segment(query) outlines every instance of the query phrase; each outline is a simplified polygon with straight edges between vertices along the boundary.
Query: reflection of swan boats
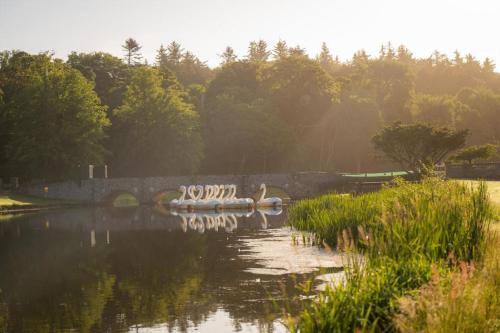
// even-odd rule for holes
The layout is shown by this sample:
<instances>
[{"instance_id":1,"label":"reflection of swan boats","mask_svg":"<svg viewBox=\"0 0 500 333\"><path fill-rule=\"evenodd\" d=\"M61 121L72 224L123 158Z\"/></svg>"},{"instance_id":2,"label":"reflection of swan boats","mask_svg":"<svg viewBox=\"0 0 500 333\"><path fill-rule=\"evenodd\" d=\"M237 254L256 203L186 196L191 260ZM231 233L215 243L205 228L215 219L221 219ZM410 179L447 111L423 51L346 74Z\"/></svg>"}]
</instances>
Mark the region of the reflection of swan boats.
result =
<instances>
[{"instance_id":1,"label":"reflection of swan boats","mask_svg":"<svg viewBox=\"0 0 500 333\"><path fill-rule=\"evenodd\" d=\"M176 211L172 212L172 215L180 217L181 221L181 228L185 233L188 229L195 230L201 233L205 232L207 230L219 231L219 228L223 229L227 232L232 232L238 228L238 218L243 217L247 218L253 215L255 211L253 209L250 211L246 211L216 212L196 212ZM282 209L265 208L267 209L257 209L262 219L261 226L265 230L267 227L267 215L279 215L282 213Z\"/></svg>"},{"instance_id":2,"label":"reflection of swan boats","mask_svg":"<svg viewBox=\"0 0 500 333\"><path fill-rule=\"evenodd\" d=\"M226 185L208 185L202 186L200 185L180 186L181 197L172 200L169 205L171 209L183 211L194 211L213 210L217 211L221 210L244 209L250 210L256 207L280 207L282 204L282 199L275 197L269 198L265 198L266 190L266 184L261 184L260 188L261 194L257 202L251 198L236 198L237 185L232 184ZM187 194L190 198L185 198Z\"/></svg>"},{"instance_id":3,"label":"reflection of swan boats","mask_svg":"<svg viewBox=\"0 0 500 333\"><path fill-rule=\"evenodd\" d=\"M268 223L266 215L275 216L280 215L282 212L282 208L280 207L278 208L260 208L257 210L261 216L262 219L261 226L263 229L267 229Z\"/></svg>"},{"instance_id":4,"label":"reflection of swan boats","mask_svg":"<svg viewBox=\"0 0 500 333\"><path fill-rule=\"evenodd\" d=\"M192 230L195 230L202 233L206 230L213 230L218 231L219 228L224 228L226 232L231 232L237 229L237 219L235 214L231 214L221 213L215 214L191 213L183 212L175 214L181 218L181 227L183 231L187 231L188 227Z\"/></svg>"}]
</instances>

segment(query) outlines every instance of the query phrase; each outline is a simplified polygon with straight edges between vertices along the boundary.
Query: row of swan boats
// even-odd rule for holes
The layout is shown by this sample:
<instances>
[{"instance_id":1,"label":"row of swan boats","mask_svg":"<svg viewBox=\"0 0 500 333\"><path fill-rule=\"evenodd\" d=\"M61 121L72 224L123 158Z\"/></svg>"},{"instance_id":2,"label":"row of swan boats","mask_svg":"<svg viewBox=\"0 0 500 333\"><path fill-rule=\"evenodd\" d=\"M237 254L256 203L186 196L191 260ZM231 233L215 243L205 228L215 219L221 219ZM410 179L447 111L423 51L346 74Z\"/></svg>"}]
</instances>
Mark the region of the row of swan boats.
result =
<instances>
[{"instance_id":1,"label":"row of swan boats","mask_svg":"<svg viewBox=\"0 0 500 333\"><path fill-rule=\"evenodd\" d=\"M178 199L174 199L169 202L170 209L191 211L196 210L215 210L238 209L245 209L273 207L282 207L282 199L277 197L265 198L267 189L265 184L261 184L260 188L261 192L259 199L255 200L252 198L236 198L237 186L234 184L226 184L224 185L200 185L180 186L179 189L181 195Z\"/></svg>"}]
</instances>

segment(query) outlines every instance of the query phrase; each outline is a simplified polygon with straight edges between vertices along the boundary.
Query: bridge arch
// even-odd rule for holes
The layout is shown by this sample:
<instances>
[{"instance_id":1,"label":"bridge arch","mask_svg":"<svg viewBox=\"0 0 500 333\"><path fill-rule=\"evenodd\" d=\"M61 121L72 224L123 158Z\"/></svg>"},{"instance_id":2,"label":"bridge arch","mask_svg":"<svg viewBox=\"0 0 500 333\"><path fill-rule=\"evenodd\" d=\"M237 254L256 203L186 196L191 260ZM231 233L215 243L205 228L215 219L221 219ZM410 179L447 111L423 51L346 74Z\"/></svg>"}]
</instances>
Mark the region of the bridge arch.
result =
<instances>
[{"instance_id":1,"label":"bridge arch","mask_svg":"<svg viewBox=\"0 0 500 333\"><path fill-rule=\"evenodd\" d=\"M115 190L105 195L102 201L106 206L115 207L131 207L140 205L140 199L135 194L130 191L124 190Z\"/></svg>"},{"instance_id":2,"label":"bridge arch","mask_svg":"<svg viewBox=\"0 0 500 333\"><path fill-rule=\"evenodd\" d=\"M177 188L169 187L170 188L165 188L157 191L152 194L151 197L151 203L156 204L163 204L163 205L167 204L172 200L176 198L179 198L182 193L179 190L177 186Z\"/></svg>"}]
</instances>

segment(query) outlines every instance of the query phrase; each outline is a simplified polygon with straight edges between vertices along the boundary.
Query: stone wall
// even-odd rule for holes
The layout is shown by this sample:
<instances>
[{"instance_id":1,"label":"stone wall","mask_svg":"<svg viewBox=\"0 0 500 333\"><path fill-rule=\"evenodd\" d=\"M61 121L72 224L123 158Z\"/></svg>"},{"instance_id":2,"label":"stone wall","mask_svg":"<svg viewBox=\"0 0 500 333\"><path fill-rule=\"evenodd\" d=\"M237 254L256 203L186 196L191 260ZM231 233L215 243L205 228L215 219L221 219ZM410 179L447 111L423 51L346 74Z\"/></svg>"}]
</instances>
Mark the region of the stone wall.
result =
<instances>
[{"instance_id":1,"label":"stone wall","mask_svg":"<svg viewBox=\"0 0 500 333\"><path fill-rule=\"evenodd\" d=\"M35 184L23 185L20 190L24 193L36 196L58 199L77 200L91 203L102 204L112 201L118 195L122 193L129 193L133 195L142 203L151 203L158 194L165 191L178 189L180 185L231 184L236 184L238 188L237 197L249 197L257 192L261 183L282 189L293 199L298 199L315 196L336 189L342 181L341 177L335 173L317 172L303 172L301 173L245 175L209 175L133 178L121 178L93 179L45 184Z\"/></svg>"},{"instance_id":2,"label":"stone wall","mask_svg":"<svg viewBox=\"0 0 500 333\"><path fill-rule=\"evenodd\" d=\"M476 179L491 179L493 180L500 179L500 163L480 163L471 165L467 164L446 164L446 176L449 178Z\"/></svg>"}]
</instances>

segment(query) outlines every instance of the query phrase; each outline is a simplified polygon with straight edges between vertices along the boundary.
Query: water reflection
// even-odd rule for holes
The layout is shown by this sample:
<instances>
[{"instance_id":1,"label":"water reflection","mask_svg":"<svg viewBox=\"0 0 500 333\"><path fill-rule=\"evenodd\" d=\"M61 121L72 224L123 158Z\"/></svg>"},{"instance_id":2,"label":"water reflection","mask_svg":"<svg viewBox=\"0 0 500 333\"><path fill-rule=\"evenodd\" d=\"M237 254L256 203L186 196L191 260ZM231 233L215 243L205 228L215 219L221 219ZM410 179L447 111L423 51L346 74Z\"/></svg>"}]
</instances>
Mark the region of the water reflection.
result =
<instances>
[{"instance_id":1,"label":"water reflection","mask_svg":"<svg viewBox=\"0 0 500 333\"><path fill-rule=\"evenodd\" d=\"M294 280L302 281L320 273L335 271L339 268L318 270L318 267L341 267L338 257L328 255L315 247L298 247L292 245L289 229L283 227L286 215L276 211L211 213L201 214L169 214L161 209L148 207L126 210L89 209L47 212L0 223L0 332L110 332L149 331L187 332L196 329L200 331L278 331L284 329L276 320L282 313L268 298L274 298L282 305L284 292L290 296L295 293ZM299 269L288 268L284 258L293 263L301 262ZM267 255L274 252L281 255L281 262ZM299 304L292 304L290 310L297 311Z\"/></svg>"}]
</instances>

